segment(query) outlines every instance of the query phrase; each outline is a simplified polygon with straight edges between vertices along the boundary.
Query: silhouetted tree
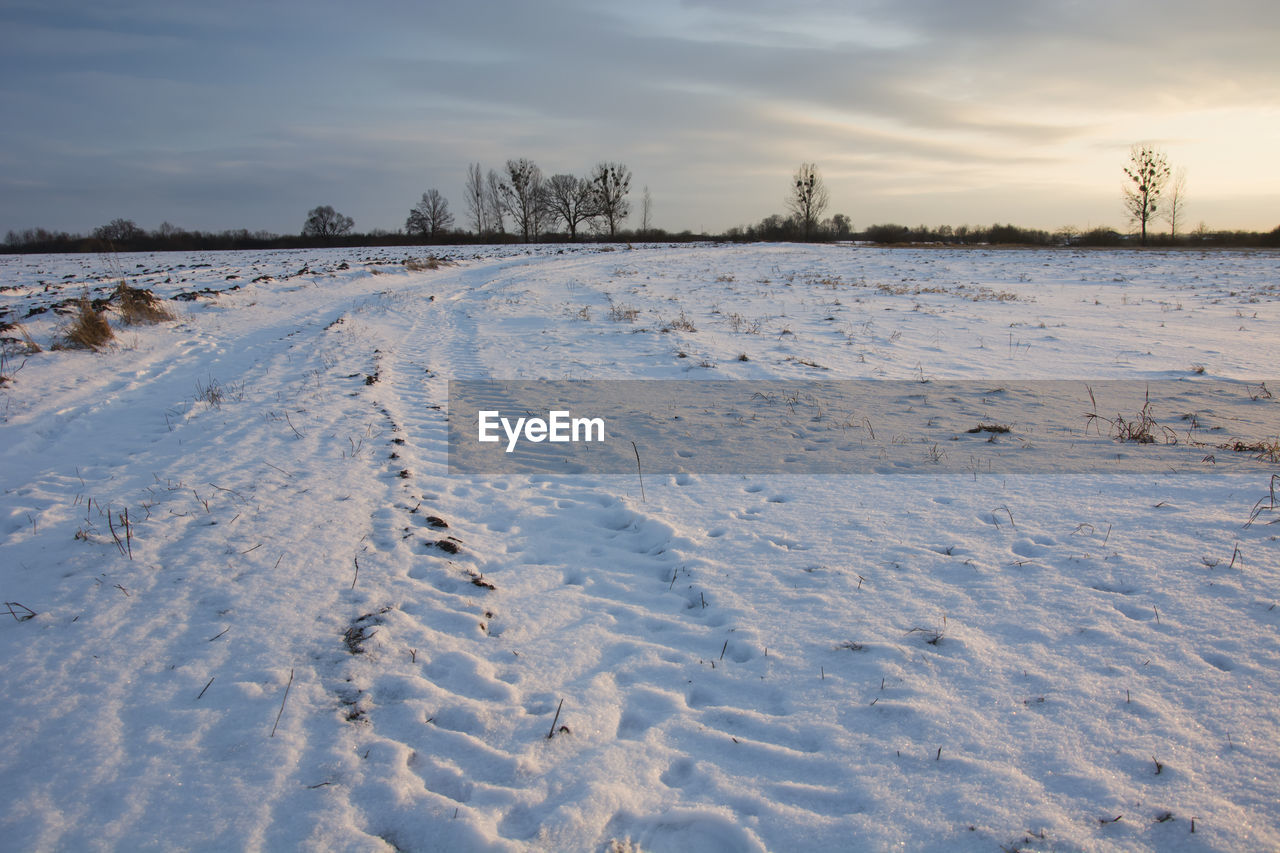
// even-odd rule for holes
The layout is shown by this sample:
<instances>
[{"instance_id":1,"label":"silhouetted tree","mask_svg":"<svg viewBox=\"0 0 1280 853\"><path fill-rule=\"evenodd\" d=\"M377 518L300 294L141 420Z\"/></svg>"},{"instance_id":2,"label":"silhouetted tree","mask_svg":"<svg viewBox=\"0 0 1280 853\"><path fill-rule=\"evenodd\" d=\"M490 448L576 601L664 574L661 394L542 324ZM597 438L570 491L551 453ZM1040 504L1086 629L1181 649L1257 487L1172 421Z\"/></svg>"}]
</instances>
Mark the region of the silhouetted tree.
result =
<instances>
[{"instance_id":1,"label":"silhouetted tree","mask_svg":"<svg viewBox=\"0 0 1280 853\"><path fill-rule=\"evenodd\" d=\"M481 235L489 231L489 206L486 199L486 186L480 163L474 163L468 167L465 188L468 213L476 234Z\"/></svg>"},{"instance_id":2,"label":"silhouetted tree","mask_svg":"<svg viewBox=\"0 0 1280 853\"><path fill-rule=\"evenodd\" d=\"M485 199L488 211L487 218L491 230L499 234L505 234L505 214L503 205L501 188L502 180L501 175L491 168L486 175Z\"/></svg>"},{"instance_id":3,"label":"silhouetted tree","mask_svg":"<svg viewBox=\"0 0 1280 853\"><path fill-rule=\"evenodd\" d=\"M647 237L651 229L652 199L649 188L646 184L642 190L641 207L641 216L640 233L642 237Z\"/></svg>"},{"instance_id":4,"label":"silhouetted tree","mask_svg":"<svg viewBox=\"0 0 1280 853\"><path fill-rule=\"evenodd\" d=\"M602 220L611 238L616 237L618 228L630 213L629 203L626 198L629 191L631 176L630 170L623 164L602 162L596 166L590 177L597 217Z\"/></svg>"},{"instance_id":5,"label":"silhouetted tree","mask_svg":"<svg viewBox=\"0 0 1280 853\"><path fill-rule=\"evenodd\" d=\"M324 205L312 209L308 214L302 233L306 237L312 237L327 239L343 235L351 231L354 225L354 220L337 212L332 206Z\"/></svg>"},{"instance_id":6,"label":"silhouetted tree","mask_svg":"<svg viewBox=\"0 0 1280 853\"><path fill-rule=\"evenodd\" d=\"M829 202L829 195L815 164L805 163L798 169L793 178L792 188L787 201L787 206L799 225L804 241L812 239L818 223Z\"/></svg>"},{"instance_id":7,"label":"silhouetted tree","mask_svg":"<svg viewBox=\"0 0 1280 853\"><path fill-rule=\"evenodd\" d=\"M1142 245L1147 243L1147 224L1159 211L1159 200L1170 175L1170 170L1164 153L1148 145L1136 144L1130 150L1130 165L1123 170L1133 185L1125 185L1123 195L1125 209L1131 220L1140 224Z\"/></svg>"},{"instance_id":8,"label":"silhouetted tree","mask_svg":"<svg viewBox=\"0 0 1280 853\"><path fill-rule=\"evenodd\" d=\"M546 183L545 203L553 218L565 223L571 240L576 240L578 227L596 215L594 196L590 182L569 174L558 174L552 176Z\"/></svg>"},{"instance_id":9,"label":"silhouetted tree","mask_svg":"<svg viewBox=\"0 0 1280 853\"><path fill-rule=\"evenodd\" d=\"M132 219L117 218L105 225L99 226L94 229L92 236L96 239L111 243L123 243L137 240L146 236L145 231L138 226Z\"/></svg>"},{"instance_id":10,"label":"silhouetted tree","mask_svg":"<svg viewBox=\"0 0 1280 853\"><path fill-rule=\"evenodd\" d=\"M1171 239L1177 240L1179 223L1183 220L1187 198L1186 193L1186 168L1178 168L1168 189L1168 196L1163 215L1170 225L1171 231Z\"/></svg>"},{"instance_id":11,"label":"silhouetted tree","mask_svg":"<svg viewBox=\"0 0 1280 853\"><path fill-rule=\"evenodd\" d=\"M526 157L518 160L508 160L506 166L507 173L500 185L502 208L511 215L515 225L520 229L523 242L527 243L538 236L546 213L544 180L540 168Z\"/></svg>"},{"instance_id":12,"label":"silhouetted tree","mask_svg":"<svg viewBox=\"0 0 1280 853\"><path fill-rule=\"evenodd\" d=\"M411 211L406 221L406 231L434 239L451 226L455 219L448 209L448 202L436 189L432 188L423 194L421 199Z\"/></svg>"}]
</instances>

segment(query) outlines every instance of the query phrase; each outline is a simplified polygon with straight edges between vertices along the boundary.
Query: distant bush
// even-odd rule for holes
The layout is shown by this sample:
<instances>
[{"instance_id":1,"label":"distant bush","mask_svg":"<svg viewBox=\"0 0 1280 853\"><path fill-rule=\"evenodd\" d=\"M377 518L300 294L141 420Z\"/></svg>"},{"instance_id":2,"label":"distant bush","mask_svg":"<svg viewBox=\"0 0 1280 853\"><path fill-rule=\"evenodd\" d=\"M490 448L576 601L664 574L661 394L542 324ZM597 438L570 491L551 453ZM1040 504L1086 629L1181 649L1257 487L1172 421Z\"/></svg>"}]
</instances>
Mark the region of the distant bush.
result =
<instances>
[{"instance_id":1,"label":"distant bush","mask_svg":"<svg viewBox=\"0 0 1280 853\"><path fill-rule=\"evenodd\" d=\"M910 242L912 238L911 230L905 226L894 224L881 224L867 227L862 236L866 240L882 244Z\"/></svg>"}]
</instances>

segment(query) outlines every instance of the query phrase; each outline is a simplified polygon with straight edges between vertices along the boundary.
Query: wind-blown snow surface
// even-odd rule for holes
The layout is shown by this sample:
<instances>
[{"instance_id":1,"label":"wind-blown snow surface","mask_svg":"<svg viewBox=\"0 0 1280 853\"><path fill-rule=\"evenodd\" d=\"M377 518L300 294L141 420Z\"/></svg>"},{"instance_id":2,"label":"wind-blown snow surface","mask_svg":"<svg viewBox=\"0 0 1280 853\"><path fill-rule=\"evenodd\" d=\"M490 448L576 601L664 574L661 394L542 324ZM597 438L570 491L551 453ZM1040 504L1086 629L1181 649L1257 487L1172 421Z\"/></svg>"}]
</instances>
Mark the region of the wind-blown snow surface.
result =
<instances>
[{"instance_id":1,"label":"wind-blown snow surface","mask_svg":"<svg viewBox=\"0 0 1280 853\"><path fill-rule=\"evenodd\" d=\"M0 679L0 846L6 849L621 850L1280 850L1280 567L1266 462L1230 474L1019 476L647 476L598 476L448 476L444 409L449 378L1168 379L1195 375L1258 381L1280 360L1280 257L1273 253L1140 253L703 246L625 250L452 250L441 268L407 271L393 250L0 258L10 315L47 349L59 321L35 310L123 276L162 295L226 289L179 303L177 322L118 330L118 344L99 354L63 350L7 359L0 401L0 599Z\"/></svg>"}]
</instances>

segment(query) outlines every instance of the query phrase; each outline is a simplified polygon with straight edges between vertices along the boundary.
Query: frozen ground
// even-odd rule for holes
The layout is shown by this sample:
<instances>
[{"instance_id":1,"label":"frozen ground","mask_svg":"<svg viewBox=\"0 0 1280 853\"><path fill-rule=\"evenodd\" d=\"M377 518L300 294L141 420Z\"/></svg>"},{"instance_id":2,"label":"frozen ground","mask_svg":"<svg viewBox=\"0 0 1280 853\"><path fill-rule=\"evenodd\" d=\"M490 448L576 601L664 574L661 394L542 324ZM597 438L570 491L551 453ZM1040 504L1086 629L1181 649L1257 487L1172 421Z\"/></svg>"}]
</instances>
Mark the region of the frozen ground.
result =
<instances>
[{"instance_id":1,"label":"frozen ground","mask_svg":"<svg viewBox=\"0 0 1280 853\"><path fill-rule=\"evenodd\" d=\"M1280 358L1280 254L887 250L841 246L638 247L634 249L457 249L439 269L407 270L393 249L123 256L0 257L0 301L46 353L6 358L0 405L0 599L0 696L0 848L19 850L1103 850L1280 850L1280 566L1270 460L1207 446L1202 454L1237 463L1156 474L906 475L669 474L635 475L453 475L445 467L448 379L833 379L974 380L1268 380ZM47 307L122 278L165 296L219 290L176 302L176 322L118 329L117 345L101 353L47 350L62 319ZM1183 433L1197 413L1156 411L1157 422ZM1220 443L1275 442L1223 424ZM1261 423L1280 405L1256 390Z\"/></svg>"}]
</instances>

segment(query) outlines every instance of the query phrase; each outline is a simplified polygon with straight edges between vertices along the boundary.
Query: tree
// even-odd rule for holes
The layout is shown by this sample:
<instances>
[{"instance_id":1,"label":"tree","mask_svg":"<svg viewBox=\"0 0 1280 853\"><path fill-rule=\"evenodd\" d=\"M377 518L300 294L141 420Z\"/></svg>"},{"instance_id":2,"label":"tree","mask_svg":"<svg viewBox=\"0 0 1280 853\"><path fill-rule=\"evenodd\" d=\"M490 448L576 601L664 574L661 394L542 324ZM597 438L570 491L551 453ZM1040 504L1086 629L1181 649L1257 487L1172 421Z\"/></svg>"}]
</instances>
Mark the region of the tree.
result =
<instances>
[{"instance_id":1,"label":"tree","mask_svg":"<svg viewBox=\"0 0 1280 853\"><path fill-rule=\"evenodd\" d=\"M523 242L527 243L538 236L546 214L544 179L540 168L526 157L518 160L508 160L506 166L507 174L499 186L503 210L510 215L521 232Z\"/></svg>"},{"instance_id":2,"label":"tree","mask_svg":"<svg viewBox=\"0 0 1280 853\"><path fill-rule=\"evenodd\" d=\"M642 190L641 213L641 222L640 231L642 237L647 237L651 228L652 200L649 188L646 184Z\"/></svg>"},{"instance_id":3,"label":"tree","mask_svg":"<svg viewBox=\"0 0 1280 853\"><path fill-rule=\"evenodd\" d=\"M481 235L489 231L489 207L486 196L486 186L480 163L475 163L468 167L465 188L468 213L477 235Z\"/></svg>"},{"instance_id":4,"label":"tree","mask_svg":"<svg viewBox=\"0 0 1280 853\"><path fill-rule=\"evenodd\" d=\"M332 206L324 205L312 209L308 214L302 233L303 237L314 237L324 239L328 239L340 236L350 232L354 225L354 220L337 212Z\"/></svg>"},{"instance_id":5,"label":"tree","mask_svg":"<svg viewBox=\"0 0 1280 853\"><path fill-rule=\"evenodd\" d=\"M800 166L793 178L793 185L787 201L787 206L799 225L805 241L811 240L821 216L829 202L829 195L815 164L805 163Z\"/></svg>"},{"instance_id":6,"label":"tree","mask_svg":"<svg viewBox=\"0 0 1280 853\"><path fill-rule=\"evenodd\" d=\"M425 237L434 238L453 224L454 218L448 209L448 202L437 190L433 188L422 194L421 200L411 211L406 221L406 231L419 234Z\"/></svg>"},{"instance_id":7,"label":"tree","mask_svg":"<svg viewBox=\"0 0 1280 853\"><path fill-rule=\"evenodd\" d=\"M840 240L844 240L849 238L852 232L852 223L848 216L841 213L836 213L832 218L831 223L832 231L836 239Z\"/></svg>"},{"instance_id":8,"label":"tree","mask_svg":"<svg viewBox=\"0 0 1280 853\"><path fill-rule=\"evenodd\" d=\"M602 162L596 166L590 177L597 217L603 220L611 238L616 237L617 229L629 214L630 208L626 196L629 191L631 171L623 164Z\"/></svg>"},{"instance_id":9,"label":"tree","mask_svg":"<svg viewBox=\"0 0 1280 853\"><path fill-rule=\"evenodd\" d=\"M93 238L111 243L121 243L136 240L146 236L145 232L131 219L117 218L109 223L95 228L93 232Z\"/></svg>"},{"instance_id":10,"label":"tree","mask_svg":"<svg viewBox=\"0 0 1280 853\"><path fill-rule=\"evenodd\" d=\"M1148 145L1136 144L1130 150L1130 166L1125 168L1124 172L1133 185L1124 187L1123 196L1125 209L1131 220L1140 224L1142 245L1147 243L1147 225L1159 209L1159 200L1170 175L1170 170L1164 153Z\"/></svg>"},{"instance_id":11,"label":"tree","mask_svg":"<svg viewBox=\"0 0 1280 853\"><path fill-rule=\"evenodd\" d=\"M1171 230L1171 238L1176 241L1178 234L1178 226L1184 217L1186 201L1186 168L1178 168L1168 189L1168 202L1165 207L1164 218L1169 222Z\"/></svg>"},{"instance_id":12,"label":"tree","mask_svg":"<svg viewBox=\"0 0 1280 853\"><path fill-rule=\"evenodd\" d=\"M500 174L491 168L487 173L486 180L485 196L488 213L487 217L491 230L499 234L505 234L505 216L502 201L501 185L502 181Z\"/></svg>"},{"instance_id":13,"label":"tree","mask_svg":"<svg viewBox=\"0 0 1280 853\"><path fill-rule=\"evenodd\" d=\"M595 216L594 196L590 182L568 174L556 174L546 181L546 193L545 202L552 217L565 223L571 240L576 240L578 226Z\"/></svg>"}]
</instances>

